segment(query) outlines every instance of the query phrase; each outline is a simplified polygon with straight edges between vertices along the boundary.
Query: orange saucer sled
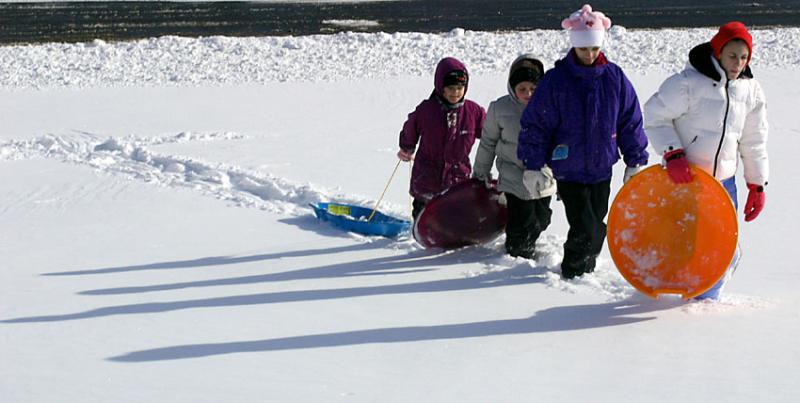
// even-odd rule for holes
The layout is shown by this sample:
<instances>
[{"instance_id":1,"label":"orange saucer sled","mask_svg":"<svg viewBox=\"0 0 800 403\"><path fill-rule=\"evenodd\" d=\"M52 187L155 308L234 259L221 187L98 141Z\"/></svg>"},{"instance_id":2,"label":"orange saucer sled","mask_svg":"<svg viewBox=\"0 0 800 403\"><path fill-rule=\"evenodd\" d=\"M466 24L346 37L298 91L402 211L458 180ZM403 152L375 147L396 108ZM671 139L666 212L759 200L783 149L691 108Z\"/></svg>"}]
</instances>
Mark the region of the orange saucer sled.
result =
<instances>
[{"instance_id":1,"label":"orange saucer sled","mask_svg":"<svg viewBox=\"0 0 800 403\"><path fill-rule=\"evenodd\" d=\"M624 278L638 290L647 295L655 298L660 294L679 294L688 299L701 294L713 286L724 274L732 260L737 246L738 234L738 224L735 209L728 193L718 181L700 169L692 166L693 181L687 184L674 184L661 166L656 165L644 170L630 179L618 193L610 209L608 220L608 244L613 261Z\"/></svg>"}]
</instances>

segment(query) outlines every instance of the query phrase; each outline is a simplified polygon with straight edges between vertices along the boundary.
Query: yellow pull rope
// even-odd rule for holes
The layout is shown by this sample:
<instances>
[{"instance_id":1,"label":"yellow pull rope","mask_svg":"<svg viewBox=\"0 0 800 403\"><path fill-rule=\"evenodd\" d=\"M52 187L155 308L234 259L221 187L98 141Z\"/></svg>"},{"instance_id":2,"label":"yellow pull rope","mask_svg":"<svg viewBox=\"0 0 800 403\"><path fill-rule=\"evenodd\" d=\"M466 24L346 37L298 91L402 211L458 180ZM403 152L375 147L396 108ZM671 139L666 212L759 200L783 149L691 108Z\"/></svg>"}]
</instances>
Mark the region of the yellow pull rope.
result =
<instances>
[{"instance_id":1,"label":"yellow pull rope","mask_svg":"<svg viewBox=\"0 0 800 403\"><path fill-rule=\"evenodd\" d=\"M387 190L399 166L402 161L398 159L398 161L383 191L383 192L380 197L376 203L374 208L368 219L368 222L371 222L372 219L377 210L379 205Z\"/></svg>"}]
</instances>

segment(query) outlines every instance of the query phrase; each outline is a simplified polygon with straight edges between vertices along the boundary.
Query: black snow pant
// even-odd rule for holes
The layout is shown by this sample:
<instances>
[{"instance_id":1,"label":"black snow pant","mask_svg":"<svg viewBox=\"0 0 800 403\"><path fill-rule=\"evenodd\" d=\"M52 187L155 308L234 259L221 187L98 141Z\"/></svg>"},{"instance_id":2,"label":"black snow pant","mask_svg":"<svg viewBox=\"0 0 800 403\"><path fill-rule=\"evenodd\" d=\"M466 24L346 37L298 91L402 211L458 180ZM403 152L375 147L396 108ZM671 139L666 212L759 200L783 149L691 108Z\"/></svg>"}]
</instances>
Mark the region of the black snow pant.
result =
<instances>
[{"instance_id":1,"label":"black snow pant","mask_svg":"<svg viewBox=\"0 0 800 403\"><path fill-rule=\"evenodd\" d=\"M596 258L600 253L606 237L606 226L604 220L609 208L610 186L610 180L592 184L586 184L571 182L557 181L558 193L564 204L569 228L567 239L564 245L564 257L561 265L563 278L570 279L583 274L593 272L596 264Z\"/></svg>"},{"instance_id":2,"label":"black snow pant","mask_svg":"<svg viewBox=\"0 0 800 403\"><path fill-rule=\"evenodd\" d=\"M551 222L552 211L550 207L551 197L532 200L523 200L509 193L504 193L507 200L508 220L505 230L506 236L505 247L508 254L514 257L533 258L535 250L535 242L543 231L548 227Z\"/></svg>"}]
</instances>

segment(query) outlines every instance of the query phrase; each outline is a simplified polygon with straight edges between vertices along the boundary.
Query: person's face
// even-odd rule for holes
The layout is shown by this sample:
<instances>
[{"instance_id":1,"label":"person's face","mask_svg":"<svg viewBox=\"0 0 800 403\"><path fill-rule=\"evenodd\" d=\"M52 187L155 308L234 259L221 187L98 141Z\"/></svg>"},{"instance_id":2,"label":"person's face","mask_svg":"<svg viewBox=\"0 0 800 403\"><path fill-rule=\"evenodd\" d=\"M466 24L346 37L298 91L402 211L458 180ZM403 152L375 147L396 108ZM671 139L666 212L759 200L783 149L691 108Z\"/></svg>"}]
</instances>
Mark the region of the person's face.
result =
<instances>
[{"instance_id":1,"label":"person's face","mask_svg":"<svg viewBox=\"0 0 800 403\"><path fill-rule=\"evenodd\" d=\"M443 90L443 96L449 103L454 104L458 103L464 97L465 91L465 86L462 84L456 84L454 85L445 86Z\"/></svg>"},{"instance_id":2,"label":"person's face","mask_svg":"<svg viewBox=\"0 0 800 403\"><path fill-rule=\"evenodd\" d=\"M575 49L578 59L580 63L586 66L591 66L599 56L600 51L600 47L580 47Z\"/></svg>"},{"instance_id":3,"label":"person's face","mask_svg":"<svg viewBox=\"0 0 800 403\"><path fill-rule=\"evenodd\" d=\"M532 97L534 93L536 86L535 84L529 81L522 81L515 86L514 91L517 98L525 104L527 104Z\"/></svg>"},{"instance_id":4,"label":"person's face","mask_svg":"<svg viewBox=\"0 0 800 403\"><path fill-rule=\"evenodd\" d=\"M741 41L729 41L723 48L720 53L720 65L725 72L729 80L733 80L739 77L739 76L746 66L749 55L749 50L746 44Z\"/></svg>"}]
</instances>

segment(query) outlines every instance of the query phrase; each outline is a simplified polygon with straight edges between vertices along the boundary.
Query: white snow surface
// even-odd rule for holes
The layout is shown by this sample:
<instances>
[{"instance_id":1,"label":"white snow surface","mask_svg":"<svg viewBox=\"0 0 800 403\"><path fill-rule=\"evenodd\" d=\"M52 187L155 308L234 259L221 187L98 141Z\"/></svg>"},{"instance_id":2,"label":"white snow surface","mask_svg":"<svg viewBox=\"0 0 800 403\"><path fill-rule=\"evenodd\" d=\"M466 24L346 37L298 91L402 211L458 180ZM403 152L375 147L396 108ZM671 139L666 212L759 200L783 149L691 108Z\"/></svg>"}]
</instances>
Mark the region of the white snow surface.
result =
<instances>
[{"instance_id":1,"label":"white snow surface","mask_svg":"<svg viewBox=\"0 0 800 403\"><path fill-rule=\"evenodd\" d=\"M443 34L339 34L327 36L244 38L161 38L119 43L52 44L0 47L0 297L0 402L531 402L707 402L793 402L800 399L800 387L789 378L800 360L800 301L795 250L799 169L793 156L800 145L795 103L800 95L798 28L756 30L753 68L769 98L771 172L766 209L754 223L741 223L742 262L720 302L687 302L668 296L655 301L639 294L621 277L604 249L595 273L569 282L559 279L560 264L567 227L561 202L553 201L553 223L539 240L537 260L513 259L503 253L503 236L487 244L450 251L420 249L410 238L388 239L349 234L315 219L308 203L331 200L373 206L389 183L380 211L409 218L408 165L404 163L390 183L399 132L407 114L431 92L434 64L445 55L461 58L473 72L467 97L483 105L504 94L507 66L520 52L538 52L549 66L566 51L566 37L559 31L488 33L456 30ZM709 29L637 31L616 27L606 52L627 71L643 104L667 76L683 67L689 47L713 35ZM623 175L619 165L612 187L617 192ZM740 182L740 206L747 196Z\"/></svg>"}]
</instances>

